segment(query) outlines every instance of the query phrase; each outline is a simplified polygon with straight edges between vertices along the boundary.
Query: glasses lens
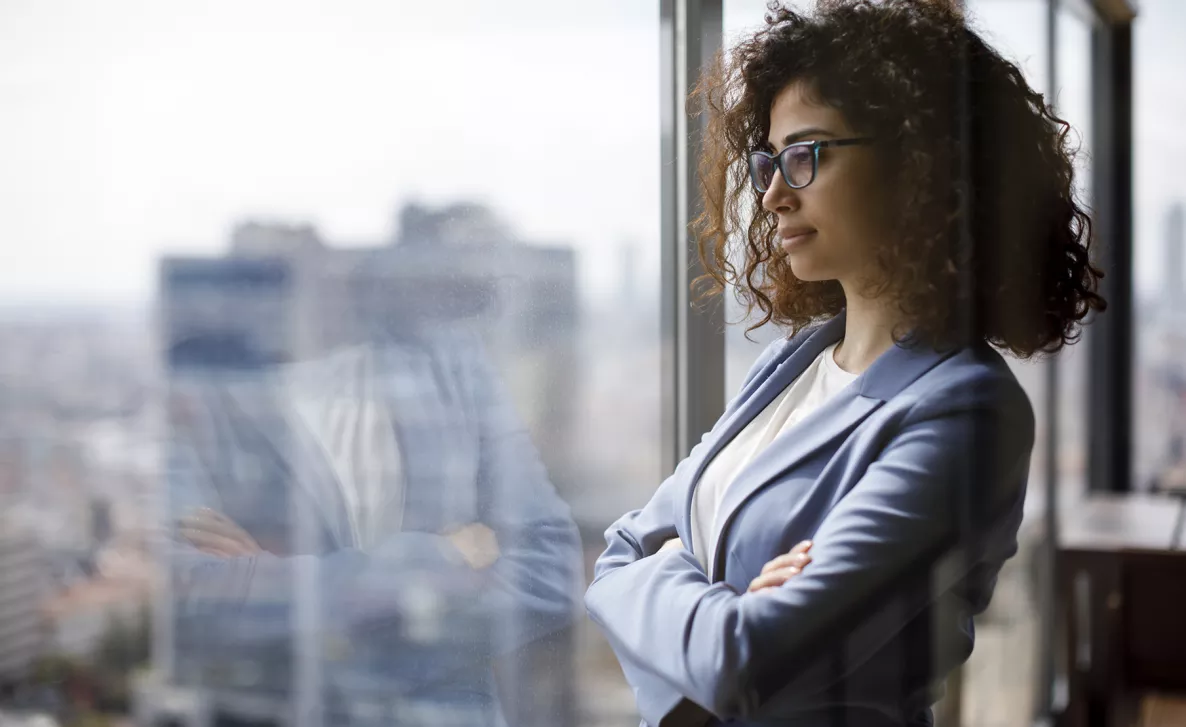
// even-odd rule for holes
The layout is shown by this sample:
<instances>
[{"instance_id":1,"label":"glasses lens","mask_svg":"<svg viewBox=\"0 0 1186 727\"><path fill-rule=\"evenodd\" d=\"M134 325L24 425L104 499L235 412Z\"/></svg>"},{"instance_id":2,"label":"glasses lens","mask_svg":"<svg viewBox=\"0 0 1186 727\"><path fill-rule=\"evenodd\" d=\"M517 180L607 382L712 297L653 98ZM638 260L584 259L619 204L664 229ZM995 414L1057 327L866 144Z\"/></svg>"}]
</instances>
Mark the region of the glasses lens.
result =
<instances>
[{"instance_id":1,"label":"glasses lens","mask_svg":"<svg viewBox=\"0 0 1186 727\"><path fill-rule=\"evenodd\" d=\"M759 192L764 192L768 190L773 178L774 168L774 160L769 156L759 152L754 152L750 154L749 161L750 172L752 183Z\"/></svg>"},{"instance_id":2,"label":"glasses lens","mask_svg":"<svg viewBox=\"0 0 1186 727\"><path fill-rule=\"evenodd\" d=\"M814 171L813 167L814 155L810 145L802 146L789 146L780 154L780 162L792 186L797 188L806 186L811 183Z\"/></svg>"}]
</instances>

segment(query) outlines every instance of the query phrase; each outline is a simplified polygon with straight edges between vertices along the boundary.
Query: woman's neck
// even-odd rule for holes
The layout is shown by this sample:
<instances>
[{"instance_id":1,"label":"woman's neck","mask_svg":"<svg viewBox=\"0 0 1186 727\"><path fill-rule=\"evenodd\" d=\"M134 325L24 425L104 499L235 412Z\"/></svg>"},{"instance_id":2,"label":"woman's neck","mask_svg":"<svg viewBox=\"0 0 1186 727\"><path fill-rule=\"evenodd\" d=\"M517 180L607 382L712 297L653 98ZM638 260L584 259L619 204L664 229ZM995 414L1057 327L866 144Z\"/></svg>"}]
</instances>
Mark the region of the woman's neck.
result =
<instances>
[{"instance_id":1,"label":"woman's neck","mask_svg":"<svg viewBox=\"0 0 1186 727\"><path fill-rule=\"evenodd\" d=\"M874 299L852 294L846 288L846 316L844 337L835 350L834 359L841 368L851 373L863 373L883 353L894 345L893 333L901 318L901 314L897 307L883 298Z\"/></svg>"}]
</instances>

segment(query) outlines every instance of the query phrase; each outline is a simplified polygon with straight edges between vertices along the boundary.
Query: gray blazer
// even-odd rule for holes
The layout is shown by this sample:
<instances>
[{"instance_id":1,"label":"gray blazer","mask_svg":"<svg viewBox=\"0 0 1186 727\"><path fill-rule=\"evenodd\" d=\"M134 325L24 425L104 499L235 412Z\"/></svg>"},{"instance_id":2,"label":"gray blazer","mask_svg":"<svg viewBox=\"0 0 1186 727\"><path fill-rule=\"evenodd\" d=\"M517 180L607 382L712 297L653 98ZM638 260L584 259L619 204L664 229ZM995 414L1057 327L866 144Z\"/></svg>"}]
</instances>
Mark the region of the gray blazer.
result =
<instances>
[{"instance_id":1,"label":"gray blazer","mask_svg":"<svg viewBox=\"0 0 1186 727\"><path fill-rule=\"evenodd\" d=\"M206 371L174 376L169 476L171 509L176 516L203 505L228 514L271 552L252 557L221 558L200 553L178 538L170 558L177 657L199 669L245 657L272 663L267 678L280 693L289 687L297 651L310 648L325 685L349 704L378 699L388 711L383 723L425 724L425 701L466 724L487 724L497 705L491 661L578 621L584 578L578 533L568 507L553 488L533 444L475 335L437 332L384 340L378 346L375 385L391 415L402 458L402 482L394 483L378 519L384 525L376 545L363 549L353 542L340 487L324 451L293 411L292 391L276 369L216 374ZM496 535L500 556L488 569L472 570L445 534L470 523L482 523ZM333 390L349 372L307 364L299 386ZM329 724L349 722L343 716L326 716ZM457 716L463 706L474 715Z\"/></svg>"},{"instance_id":2,"label":"gray blazer","mask_svg":"<svg viewBox=\"0 0 1186 727\"><path fill-rule=\"evenodd\" d=\"M730 485L721 506L714 572L705 574L693 552L679 549L658 552L663 542L678 536L689 548L691 499L696 482L713 456L844 332L844 315L768 346L717 423L642 509L625 514L605 532L607 544L584 600L589 614L605 633L634 692L644 725L714 723L811 726L929 725L938 682L972 652L973 616L987 608L1000 566L1015 553L1034 434L1033 408L1001 356L986 345L940 353L920 346L896 345L832 400L776 439ZM751 594L745 589L765 563L805 539L813 539L812 564L781 587Z\"/></svg>"}]
</instances>

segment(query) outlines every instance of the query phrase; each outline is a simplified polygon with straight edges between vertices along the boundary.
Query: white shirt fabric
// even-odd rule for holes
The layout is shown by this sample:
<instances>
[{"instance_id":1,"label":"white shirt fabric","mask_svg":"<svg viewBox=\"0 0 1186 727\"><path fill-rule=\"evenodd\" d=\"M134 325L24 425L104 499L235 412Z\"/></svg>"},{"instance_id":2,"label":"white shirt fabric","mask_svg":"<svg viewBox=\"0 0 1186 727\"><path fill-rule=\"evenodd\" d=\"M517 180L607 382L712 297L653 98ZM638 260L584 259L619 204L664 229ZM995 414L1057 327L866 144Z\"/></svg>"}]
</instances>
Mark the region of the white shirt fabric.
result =
<instances>
[{"instance_id":1,"label":"white shirt fabric","mask_svg":"<svg viewBox=\"0 0 1186 727\"><path fill-rule=\"evenodd\" d=\"M381 537L381 526L388 507L400 499L403 482L402 459L389 406L380 394L376 350L368 345L337 351L325 360L297 365L289 372L289 396L296 413L322 448L334 471L351 530L354 546L365 551L371 549Z\"/></svg>"},{"instance_id":2,"label":"white shirt fabric","mask_svg":"<svg viewBox=\"0 0 1186 727\"><path fill-rule=\"evenodd\" d=\"M834 344L827 348L761 412L727 444L720 450L705 469L694 489L691 517L692 550L707 574L711 572L718 531L717 515L727 489L748 464L756 458L774 439L797 424L857 378L856 374L846 372L834 362Z\"/></svg>"}]
</instances>

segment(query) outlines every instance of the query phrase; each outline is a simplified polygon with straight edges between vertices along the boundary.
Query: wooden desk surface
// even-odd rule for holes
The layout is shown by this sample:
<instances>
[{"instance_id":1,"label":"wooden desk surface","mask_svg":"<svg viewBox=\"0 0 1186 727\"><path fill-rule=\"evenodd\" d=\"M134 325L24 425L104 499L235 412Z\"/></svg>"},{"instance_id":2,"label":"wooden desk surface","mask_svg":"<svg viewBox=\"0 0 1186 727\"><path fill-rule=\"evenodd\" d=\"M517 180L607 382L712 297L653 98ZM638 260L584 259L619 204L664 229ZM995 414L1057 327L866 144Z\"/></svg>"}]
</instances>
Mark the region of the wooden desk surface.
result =
<instances>
[{"instance_id":1,"label":"wooden desk surface","mask_svg":"<svg viewBox=\"0 0 1186 727\"><path fill-rule=\"evenodd\" d=\"M1069 508L1060 519L1059 549L1066 550L1108 552L1127 550L1169 551L1174 550L1186 551L1186 536L1183 521L1186 516L1186 500L1169 496L1129 493L1125 494L1096 494Z\"/></svg>"}]
</instances>

